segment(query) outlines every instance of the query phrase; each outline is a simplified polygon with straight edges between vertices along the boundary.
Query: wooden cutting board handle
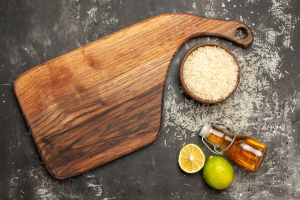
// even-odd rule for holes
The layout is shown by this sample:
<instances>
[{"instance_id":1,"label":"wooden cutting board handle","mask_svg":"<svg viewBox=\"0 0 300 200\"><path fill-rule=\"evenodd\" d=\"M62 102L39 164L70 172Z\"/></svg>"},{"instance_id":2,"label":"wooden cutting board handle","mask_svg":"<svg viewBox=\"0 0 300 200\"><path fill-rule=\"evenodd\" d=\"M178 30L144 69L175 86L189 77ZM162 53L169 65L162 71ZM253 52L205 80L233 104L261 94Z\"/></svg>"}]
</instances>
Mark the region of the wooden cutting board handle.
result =
<instances>
[{"instance_id":1,"label":"wooden cutting board handle","mask_svg":"<svg viewBox=\"0 0 300 200\"><path fill-rule=\"evenodd\" d=\"M174 54L184 42L193 37L200 36L216 36L225 38L242 47L248 47L253 39L250 29L244 24L238 21L227 21L207 18L189 14L164 14L146 20L105 37L31 69L20 76L14 83L14 89L19 102L41 156L49 172L58 179L64 179L81 173L143 147L154 141L158 135L161 122L162 98L165 81L169 65ZM242 29L248 34L244 40L235 36L236 29Z\"/></svg>"}]
</instances>

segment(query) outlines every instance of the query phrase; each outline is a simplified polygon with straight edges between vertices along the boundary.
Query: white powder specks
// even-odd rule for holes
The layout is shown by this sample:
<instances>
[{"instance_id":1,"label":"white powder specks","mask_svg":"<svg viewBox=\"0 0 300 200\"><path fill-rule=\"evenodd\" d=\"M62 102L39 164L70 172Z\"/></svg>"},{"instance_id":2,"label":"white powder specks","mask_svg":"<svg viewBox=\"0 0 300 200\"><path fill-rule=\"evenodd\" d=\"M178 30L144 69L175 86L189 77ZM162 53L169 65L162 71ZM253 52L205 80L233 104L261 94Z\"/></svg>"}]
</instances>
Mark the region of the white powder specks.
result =
<instances>
[{"instance_id":1,"label":"white powder specks","mask_svg":"<svg viewBox=\"0 0 300 200\"><path fill-rule=\"evenodd\" d=\"M104 6L109 3L110 3L111 0L94 0L95 3L97 1L99 4L99 6Z\"/></svg>"},{"instance_id":2,"label":"white powder specks","mask_svg":"<svg viewBox=\"0 0 300 200\"><path fill-rule=\"evenodd\" d=\"M79 0L71 0L71 7L70 9L74 18L76 18L78 21L80 18L80 14L81 6L79 2ZM57 26L56 25L55 29L59 28Z\"/></svg>"},{"instance_id":3,"label":"white powder specks","mask_svg":"<svg viewBox=\"0 0 300 200\"><path fill-rule=\"evenodd\" d=\"M102 187L99 183L98 185L98 181L95 175L89 174L86 175L86 176L88 179L87 183L87 187L93 190L95 194L95 197L101 197L103 192L102 189Z\"/></svg>"},{"instance_id":4,"label":"white powder specks","mask_svg":"<svg viewBox=\"0 0 300 200\"><path fill-rule=\"evenodd\" d=\"M31 169L27 171L22 171L19 169L15 170L14 168L12 171L12 175L10 179L9 188L9 199L17 199L16 195L20 195L22 197L24 193L24 191L20 190L20 189L24 183L24 178L20 178L23 177L27 177L32 181L30 181L33 187L34 195L34 199L42 199L57 200L59 199L56 194L53 193L53 190L54 186L51 180L48 173L46 173L44 169L42 169L43 165L37 169Z\"/></svg>"},{"instance_id":5,"label":"white powder specks","mask_svg":"<svg viewBox=\"0 0 300 200\"><path fill-rule=\"evenodd\" d=\"M59 199L55 197L55 195L50 192L49 191L47 188L41 188L37 190L36 193L41 199Z\"/></svg>"},{"instance_id":6,"label":"white powder specks","mask_svg":"<svg viewBox=\"0 0 300 200\"><path fill-rule=\"evenodd\" d=\"M92 21L97 22L96 15L95 13L97 12L97 7L94 7L89 10L87 12L89 16Z\"/></svg>"},{"instance_id":7,"label":"white powder specks","mask_svg":"<svg viewBox=\"0 0 300 200\"><path fill-rule=\"evenodd\" d=\"M101 186L93 183L88 182L87 185L88 187L93 189L96 193L95 194L96 197L100 197L102 194L102 190Z\"/></svg>"},{"instance_id":8,"label":"white powder specks","mask_svg":"<svg viewBox=\"0 0 300 200\"><path fill-rule=\"evenodd\" d=\"M215 17L217 16L217 12L215 8L215 4L214 6L215 1L211 1L211 2L204 5L205 16L208 17Z\"/></svg>"},{"instance_id":9,"label":"white powder specks","mask_svg":"<svg viewBox=\"0 0 300 200\"><path fill-rule=\"evenodd\" d=\"M14 195L15 195L18 190L20 179L19 180L20 171L17 170L13 172L10 178L9 183L9 199L15 199Z\"/></svg>"},{"instance_id":10,"label":"white powder specks","mask_svg":"<svg viewBox=\"0 0 300 200\"><path fill-rule=\"evenodd\" d=\"M273 19L278 26L278 30L276 30L277 37L278 36L283 36L282 45L283 43L284 47L289 48L293 50L293 48L291 45L291 36L290 32L295 28L295 26L299 20L299 18L297 18L293 17L291 13L286 13L286 11L291 5L291 0L271 0L272 4L271 8L269 10L273 18Z\"/></svg>"},{"instance_id":11,"label":"white powder specks","mask_svg":"<svg viewBox=\"0 0 300 200\"><path fill-rule=\"evenodd\" d=\"M47 179L48 175L44 170L38 169L40 170L34 169L28 171L29 175L33 178L33 184L35 187L35 193L37 198L44 199L56 200L59 199L53 191L54 187L52 184L51 180Z\"/></svg>"},{"instance_id":12,"label":"white powder specks","mask_svg":"<svg viewBox=\"0 0 300 200\"><path fill-rule=\"evenodd\" d=\"M0 86L12 86L14 84L10 83L1 83Z\"/></svg>"},{"instance_id":13,"label":"white powder specks","mask_svg":"<svg viewBox=\"0 0 300 200\"><path fill-rule=\"evenodd\" d=\"M115 17L112 16L111 18L107 19L106 18L104 22L108 25L115 24L119 22L119 19Z\"/></svg>"},{"instance_id":14,"label":"white powder specks","mask_svg":"<svg viewBox=\"0 0 300 200\"><path fill-rule=\"evenodd\" d=\"M192 8L194 9L198 9L197 8L196 2L193 2L192 4Z\"/></svg>"},{"instance_id":15,"label":"white powder specks","mask_svg":"<svg viewBox=\"0 0 300 200\"><path fill-rule=\"evenodd\" d=\"M257 38L255 44L253 44L253 50L250 54L246 56L246 60L252 64L261 66L263 71L274 81L275 81L282 78L283 74L280 69L281 67L281 58L279 55L279 51L277 47L273 44L273 40L265 41L260 40L260 38ZM267 34L271 33L267 31L266 34ZM274 35L271 37L275 37Z\"/></svg>"},{"instance_id":16,"label":"white powder specks","mask_svg":"<svg viewBox=\"0 0 300 200\"><path fill-rule=\"evenodd\" d=\"M273 30L275 29L267 29L266 27L266 33L265 31L266 37L266 42L267 40L270 44L275 45L276 40L277 36L275 31Z\"/></svg>"},{"instance_id":17,"label":"white powder specks","mask_svg":"<svg viewBox=\"0 0 300 200\"><path fill-rule=\"evenodd\" d=\"M248 0L244 3L251 4L253 4L259 1L260 0Z\"/></svg>"},{"instance_id":18,"label":"white powder specks","mask_svg":"<svg viewBox=\"0 0 300 200\"><path fill-rule=\"evenodd\" d=\"M105 35L114 31L116 27L114 25L118 23L119 22L119 18L118 18L116 13L114 12L112 8L112 4L110 0L94 0L92 4L88 7L90 8L86 10L83 10L86 8L82 6L82 3L77 1L78 0L73 0L71 9L72 13L72 17L77 19L79 26L80 29L83 29L83 32L90 33L92 33L92 40L100 39L99 38L100 35ZM101 24L101 26L100 26L96 24ZM84 11L85 13L81 12ZM78 26L75 27L78 28Z\"/></svg>"}]
</instances>

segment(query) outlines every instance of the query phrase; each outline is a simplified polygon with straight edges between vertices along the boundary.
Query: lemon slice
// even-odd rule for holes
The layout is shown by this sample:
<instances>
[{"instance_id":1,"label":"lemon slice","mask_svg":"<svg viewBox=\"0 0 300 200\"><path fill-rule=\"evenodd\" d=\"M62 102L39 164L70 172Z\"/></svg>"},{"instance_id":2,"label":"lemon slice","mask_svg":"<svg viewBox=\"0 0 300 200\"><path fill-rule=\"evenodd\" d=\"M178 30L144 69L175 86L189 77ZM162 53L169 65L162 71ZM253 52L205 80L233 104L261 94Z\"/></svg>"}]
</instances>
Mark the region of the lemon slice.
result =
<instances>
[{"instance_id":1,"label":"lemon slice","mask_svg":"<svg viewBox=\"0 0 300 200\"><path fill-rule=\"evenodd\" d=\"M203 167L205 163L205 156L203 152L200 148L200 147L194 144L186 144L181 150L179 154L178 162L180 167L184 172L189 173L195 173L201 170Z\"/></svg>"}]
</instances>

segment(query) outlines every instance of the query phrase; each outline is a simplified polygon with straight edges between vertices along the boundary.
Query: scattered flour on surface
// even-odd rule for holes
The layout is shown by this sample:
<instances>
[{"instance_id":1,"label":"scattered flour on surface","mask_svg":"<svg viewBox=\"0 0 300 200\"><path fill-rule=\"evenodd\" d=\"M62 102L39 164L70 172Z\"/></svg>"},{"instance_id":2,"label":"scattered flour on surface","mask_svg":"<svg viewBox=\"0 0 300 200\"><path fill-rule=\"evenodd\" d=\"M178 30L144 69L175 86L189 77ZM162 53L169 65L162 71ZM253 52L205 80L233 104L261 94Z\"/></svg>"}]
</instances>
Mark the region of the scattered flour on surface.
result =
<instances>
[{"instance_id":1,"label":"scattered flour on surface","mask_svg":"<svg viewBox=\"0 0 300 200\"><path fill-rule=\"evenodd\" d=\"M95 3L97 1L99 4L99 6L103 6L111 2L111 0L94 0Z\"/></svg>"},{"instance_id":2,"label":"scattered flour on surface","mask_svg":"<svg viewBox=\"0 0 300 200\"><path fill-rule=\"evenodd\" d=\"M34 188L35 186L35 191L36 199L42 199L57 200L59 199L53 191L54 187L54 186L47 176L48 174L47 175L43 169L42 171L39 167L40 170L36 169L32 169L28 171L29 175L29 177L31 177Z\"/></svg>"},{"instance_id":3,"label":"scattered flour on surface","mask_svg":"<svg viewBox=\"0 0 300 200\"><path fill-rule=\"evenodd\" d=\"M290 34L294 29L296 25L296 24L299 20L299 18L296 18L289 13L285 13L287 12L285 11L291 7L291 0L271 0L272 4L271 8L269 9L269 13L271 13L272 17L272 18L278 26L278 28L276 31L276 35L279 36L283 36L283 43L284 47L289 48L293 50L293 48L291 45L291 34Z\"/></svg>"},{"instance_id":4,"label":"scattered flour on surface","mask_svg":"<svg viewBox=\"0 0 300 200\"><path fill-rule=\"evenodd\" d=\"M88 180L86 183L88 188L91 188L95 193L95 197L101 197L103 192L101 184L98 184L98 181L95 175L89 174L88 174L85 176L89 179Z\"/></svg>"},{"instance_id":5,"label":"scattered flour on surface","mask_svg":"<svg viewBox=\"0 0 300 200\"><path fill-rule=\"evenodd\" d=\"M14 84L10 83L1 83L0 86L12 86Z\"/></svg>"},{"instance_id":6,"label":"scattered flour on surface","mask_svg":"<svg viewBox=\"0 0 300 200\"><path fill-rule=\"evenodd\" d=\"M97 22L96 14L95 14L97 11L97 7L94 7L89 10L87 12L89 16L92 21Z\"/></svg>"},{"instance_id":7,"label":"scattered flour on surface","mask_svg":"<svg viewBox=\"0 0 300 200\"><path fill-rule=\"evenodd\" d=\"M19 181L20 170L16 170L14 171L13 171L9 181L9 199L15 199L15 196L18 191L19 184L20 180Z\"/></svg>"}]
</instances>

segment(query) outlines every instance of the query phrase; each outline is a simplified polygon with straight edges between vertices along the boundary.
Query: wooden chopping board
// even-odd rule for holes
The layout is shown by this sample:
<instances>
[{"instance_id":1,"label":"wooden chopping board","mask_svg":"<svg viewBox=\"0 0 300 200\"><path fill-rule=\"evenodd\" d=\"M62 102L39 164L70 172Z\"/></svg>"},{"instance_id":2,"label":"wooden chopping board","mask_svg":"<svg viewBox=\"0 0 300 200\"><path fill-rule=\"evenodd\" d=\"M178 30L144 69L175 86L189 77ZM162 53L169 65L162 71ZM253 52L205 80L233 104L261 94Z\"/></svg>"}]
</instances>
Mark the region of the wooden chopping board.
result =
<instances>
[{"instance_id":1,"label":"wooden chopping board","mask_svg":"<svg viewBox=\"0 0 300 200\"><path fill-rule=\"evenodd\" d=\"M245 47L249 46L253 39L251 31L246 25L238 21L229 21L213 19L187 14L164 14L146 20L122 30L35 67L21 75L14 83L14 90L31 131L40 154L49 172L57 179L65 179L79 174L96 167L148 145L156 139L159 132L161 121L162 99L164 84L171 59L181 45L190 38L198 36L218 36L229 40L240 46ZM237 38L235 34L238 27L247 32L247 37L243 39Z\"/></svg>"}]
</instances>

